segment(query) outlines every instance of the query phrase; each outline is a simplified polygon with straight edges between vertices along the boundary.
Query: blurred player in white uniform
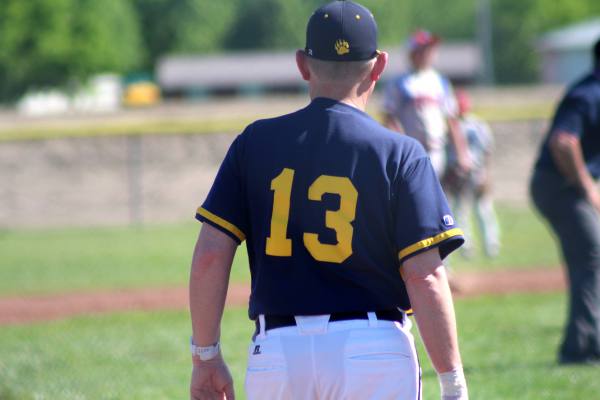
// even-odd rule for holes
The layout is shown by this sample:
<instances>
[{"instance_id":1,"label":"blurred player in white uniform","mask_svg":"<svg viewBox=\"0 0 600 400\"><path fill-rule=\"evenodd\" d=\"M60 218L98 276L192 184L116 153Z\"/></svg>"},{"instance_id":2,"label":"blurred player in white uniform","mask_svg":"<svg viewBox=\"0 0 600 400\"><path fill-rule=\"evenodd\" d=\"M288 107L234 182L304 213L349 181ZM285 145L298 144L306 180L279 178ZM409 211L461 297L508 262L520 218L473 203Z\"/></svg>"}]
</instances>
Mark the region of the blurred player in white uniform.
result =
<instances>
[{"instance_id":1,"label":"blurred player in white uniform","mask_svg":"<svg viewBox=\"0 0 600 400\"><path fill-rule=\"evenodd\" d=\"M467 174L460 173L456 156L452 146L448 146L448 157L447 172L444 178L444 188L456 217L465 232L466 242L462 249L462 254L467 258L471 256L473 252L471 221L471 211L474 209L479 228L481 241L485 254L489 257L497 257L500 247L500 235L491 192L491 179L489 169L490 160L494 142L490 129L487 123L469 112L471 108L471 102L467 93L462 90L456 90L460 128L467 142L471 163L471 171Z\"/></svg>"},{"instance_id":2,"label":"blurred player in white uniform","mask_svg":"<svg viewBox=\"0 0 600 400\"><path fill-rule=\"evenodd\" d=\"M408 45L411 70L390 81L385 91L383 106L385 125L389 128L406 134L416 139L424 146L439 177L443 176L446 165L446 145L449 141L455 150L460 169L466 174L470 168L467 145L462 134L456 118L457 109L451 83L433 68L439 38L427 31L418 30L409 38Z\"/></svg>"}]
</instances>

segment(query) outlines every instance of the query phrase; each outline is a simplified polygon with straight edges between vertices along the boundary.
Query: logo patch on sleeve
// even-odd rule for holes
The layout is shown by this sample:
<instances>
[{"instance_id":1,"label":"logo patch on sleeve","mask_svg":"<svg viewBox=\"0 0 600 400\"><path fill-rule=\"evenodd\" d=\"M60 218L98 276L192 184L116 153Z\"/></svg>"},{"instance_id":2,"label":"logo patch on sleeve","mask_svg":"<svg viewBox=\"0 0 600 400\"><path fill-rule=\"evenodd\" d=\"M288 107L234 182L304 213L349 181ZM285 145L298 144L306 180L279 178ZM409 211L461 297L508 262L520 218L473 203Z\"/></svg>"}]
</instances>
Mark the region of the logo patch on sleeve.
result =
<instances>
[{"instance_id":1,"label":"logo patch on sleeve","mask_svg":"<svg viewBox=\"0 0 600 400\"><path fill-rule=\"evenodd\" d=\"M452 216L448 214L447 214L443 216L443 221L446 226L450 226L454 225L454 220Z\"/></svg>"},{"instance_id":2,"label":"logo patch on sleeve","mask_svg":"<svg viewBox=\"0 0 600 400\"><path fill-rule=\"evenodd\" d=\"M261 352L260 345L256 345L253 352L253 355L257 355L262 353Z\"/></svg>"}]
</instances>

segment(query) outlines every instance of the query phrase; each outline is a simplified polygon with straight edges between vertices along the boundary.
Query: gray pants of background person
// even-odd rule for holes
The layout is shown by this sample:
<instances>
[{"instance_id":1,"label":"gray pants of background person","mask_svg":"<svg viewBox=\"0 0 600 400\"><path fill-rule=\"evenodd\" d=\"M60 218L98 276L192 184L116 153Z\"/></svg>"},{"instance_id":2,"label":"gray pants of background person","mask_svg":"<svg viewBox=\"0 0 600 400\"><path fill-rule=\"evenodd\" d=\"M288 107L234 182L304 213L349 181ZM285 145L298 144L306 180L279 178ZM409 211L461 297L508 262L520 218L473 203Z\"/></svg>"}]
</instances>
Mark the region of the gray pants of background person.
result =
<instances>
[{"instance_id":1,"label":"gray pants of background person","mask_svg":"<svg viewBox=\"0 0 600 400\"><path fill-rule=\"evenodd\" d=\"M542 215L546 218L558 239L567 268L570 296L568 321L558 359L563 363L600 362L600 215L578 190L567 183L561 175L548 171L535 171L531 183L531 195L535 205Z\"/></svg>"}]
</instances>

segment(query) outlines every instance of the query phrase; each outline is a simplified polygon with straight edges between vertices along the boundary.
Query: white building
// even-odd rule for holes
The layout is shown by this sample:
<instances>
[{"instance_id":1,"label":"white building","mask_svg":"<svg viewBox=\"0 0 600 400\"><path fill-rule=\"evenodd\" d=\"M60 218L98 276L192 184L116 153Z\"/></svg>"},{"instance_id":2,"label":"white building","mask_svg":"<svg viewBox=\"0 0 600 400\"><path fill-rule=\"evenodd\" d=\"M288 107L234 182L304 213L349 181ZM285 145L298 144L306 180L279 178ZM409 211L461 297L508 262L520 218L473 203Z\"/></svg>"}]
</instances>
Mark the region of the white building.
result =
<instances>
[{"instance_id":1,"label":"white building","mask_svg":"<svg viewBox=\"0 0 600 400\"><path fill-rule=\"evenodd\" d=\"M247 91L269 89L302 87L304 84L296 68L294 50L285 52L243 52L209 55L172 55L164 57L158 62L156 69L157 80L162 90L168 94L179 93L201 93L212 90L226 89ZM482 63L478 47L472 42L445 42L440 45L436 66L440 71L451 79L458 82L474 82L481 76ZM387 79L408 68L406 49L398 47L390 49L382 48L390 52L390 62L383 77Z\"/></svg>"},{"instance_id":2,"label":"white building","mask_svg":"<svg viewBox=\"0 0 600 400\"><path fill-rule=\"evenodd\" d=\"M594 44L600 37L600 18L596 18L576 24L571 25L546 33L539 39L537 48L541 55L541 78L544 83L553 83L568 84L578 79L590 71L592 64L592 49Z\"/></svg>"}]
</instances>

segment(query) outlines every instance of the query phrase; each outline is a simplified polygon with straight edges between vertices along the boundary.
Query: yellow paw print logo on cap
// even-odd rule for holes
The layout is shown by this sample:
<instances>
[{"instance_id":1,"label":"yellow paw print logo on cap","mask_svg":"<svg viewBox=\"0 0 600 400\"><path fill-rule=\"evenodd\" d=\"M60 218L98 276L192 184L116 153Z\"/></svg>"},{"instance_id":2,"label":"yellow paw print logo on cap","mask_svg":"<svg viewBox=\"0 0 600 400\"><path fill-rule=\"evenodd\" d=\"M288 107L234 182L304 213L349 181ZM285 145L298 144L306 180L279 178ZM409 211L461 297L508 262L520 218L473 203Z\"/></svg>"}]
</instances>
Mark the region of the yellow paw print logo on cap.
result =
<instances>
[{"instance_id":1,"label":"yellow paw print logo on cap","mask_svg":"<svg viewBox=\"0 0 600 400\"><path fill-rule=\"evenodd\" d=\"M341 56L342 55L348 54L350 51L350 46L348 42L346 40L338 39L335 44L335 49L337 54Z\"/></svg>"}]
</instances>

